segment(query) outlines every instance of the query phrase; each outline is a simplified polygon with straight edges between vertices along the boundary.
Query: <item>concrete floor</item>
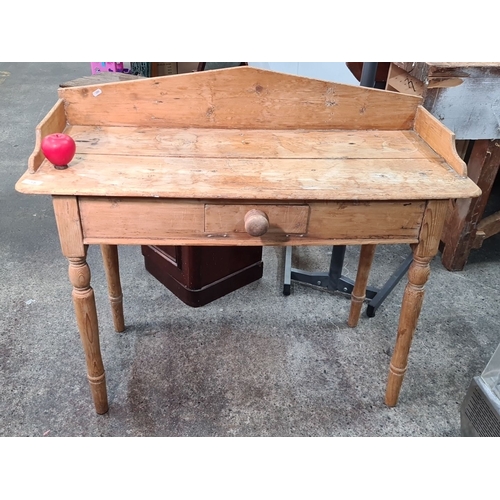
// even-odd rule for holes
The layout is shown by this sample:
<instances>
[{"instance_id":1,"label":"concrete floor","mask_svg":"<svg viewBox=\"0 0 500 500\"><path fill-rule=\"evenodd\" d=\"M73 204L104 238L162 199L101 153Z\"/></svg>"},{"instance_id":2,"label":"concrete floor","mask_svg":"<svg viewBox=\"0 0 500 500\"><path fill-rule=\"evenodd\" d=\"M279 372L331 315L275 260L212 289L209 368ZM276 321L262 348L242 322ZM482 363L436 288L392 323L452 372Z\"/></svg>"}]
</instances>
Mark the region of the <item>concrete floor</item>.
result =
<instances>
[{"instance_id":1,"label":"concrete floor","mask_svg":"<svg viewBox=\"0 0 500 500\"><path fill-rule=\"evenodd\" d=\"M13 186L27 167L27 160L33 149L35 127L55 103L59 83L89 74L89 63L0 63L0 177L0 436L460 436L460 407L472 377L479 375L499 343L500 235L488 239L481 250L473 251L464 272L446 272L438 256L432 263L432 271L398 406L390 409L383 402L389 359L394 343L404 283L400 283L372 319L363 314L356 330L346 327L349 304L347 297L293 283L291 296L282 296L284 249L269 247L264 249L264 278L202 308L194 309L185 305L145 271L139 247L119 247L127 329L120 335L113 330L99 248L90 247L88 257L97 303L110 406L109 413L100 417L94 411L85 375L84 359L73 313L66 261L61 255L50 198L20 195ZM409 253L407 245L378 247L370 280L371 286L380 286ZM327 270L331 248L302 248L294 252L294 266L308 270ZM348 247L344 274L354 277L358 248Z\"/></svg>"}]
</instances>

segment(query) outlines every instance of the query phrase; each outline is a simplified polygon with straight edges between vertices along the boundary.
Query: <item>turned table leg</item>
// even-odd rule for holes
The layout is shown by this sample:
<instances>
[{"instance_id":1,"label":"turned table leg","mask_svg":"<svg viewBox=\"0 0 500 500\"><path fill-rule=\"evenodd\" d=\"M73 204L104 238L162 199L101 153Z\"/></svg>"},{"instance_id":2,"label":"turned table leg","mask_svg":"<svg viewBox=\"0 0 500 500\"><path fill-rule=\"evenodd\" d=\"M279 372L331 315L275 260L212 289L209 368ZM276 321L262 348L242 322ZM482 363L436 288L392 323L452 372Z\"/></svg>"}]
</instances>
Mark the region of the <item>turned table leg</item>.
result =
<instances>
[{"instance_id":1,"label":"turned table leg","mask_svg":"<svg viewBox=\"0 0 500 500\"><path fill-rule=\"evenodd\" d=\"M348 322L348 326L355 327L358 323L362 306L363 303L366 297L366 290L369 274L375 253L376 245L362 245L361 248L358 267L357 274L353 290L351 294L351 304Z\"/></svg>"},{"instance_id":2,"label":"turned table leg","mask_svg":"<svg viewBox=\"0 0 500 500\"><path fill-rule=\"evenodd\" d=\"M70 281L73 286L73 290L72 294L76 317L77 322L86 358L87 371L87 375L95 407L97 413L102 414L108 412L108 405L105 375L100 349L98 324L94 294L93 290L90 285L90 270L85 257L69 257L69 275Z\"/></svg>"},{"instance_id":3,"label":"turned table leg","mask_svg":"<svg viewBox=\"0 0 500 500\"><path fill-rule=\"evenodd\" d=\"M123 301L122 290L120 281L119 268L118 251L116 245L105 245L101 245L101 249L106 276L107 278L109 299L111 304L114 327L117 332L122 332L125 330L123 309Z\"/></svg>"},{"instance_id":4,"label":"turned table leg","mask_svg":"<svg viewBox=\"0 0 500 500\"><path fill-rule=\"evenodd\" d=\"M428 202L422 226L419 243L413 247L413 260L408 273L408 283L405 289L401 309L396 343L390 364L385 401L388 406L396 406L404 376L407 369L408 357L413 336L416 328L424 297L424 288L430 274L430 263L437 252L447 210L447 200Z\"/></svg>"},{"instance_id":5,"label":"turned table leg","mask_svg":"<svg viewBox=\"0 0 500 500\"><path fill-rule=\"evenodd\" d=\"M416 328L423 301L424 293L424 286L428 279L430 272L430 261L433 259L430 256L424 259L414 258L413 262L410 267L408 275L408 283L405 290L401 311L396 343L393 355L390 363L389 374L386 393L386 404L389 406L396 406L402 383L407 367L407 362L410 348L414 332Z\"/></svg>"},{"instance_id":6,"label":"turned table leg","mask_svg":"<svg viewBox=\"0 0 500 500\"><path fill-rule=\"evenodd\" d=\"M104 369L100 349L98 324L94 292L90 285L91 276L89 267L86 261L87 247L84 243L77 198L73 196L53 196L53 205L63 255L69 260L69 278L73 288L72 294L77 323L86 358L87 375L92 395L97 413L102 414L108 412L108 403Z\"/></svg>"}]
</instances>

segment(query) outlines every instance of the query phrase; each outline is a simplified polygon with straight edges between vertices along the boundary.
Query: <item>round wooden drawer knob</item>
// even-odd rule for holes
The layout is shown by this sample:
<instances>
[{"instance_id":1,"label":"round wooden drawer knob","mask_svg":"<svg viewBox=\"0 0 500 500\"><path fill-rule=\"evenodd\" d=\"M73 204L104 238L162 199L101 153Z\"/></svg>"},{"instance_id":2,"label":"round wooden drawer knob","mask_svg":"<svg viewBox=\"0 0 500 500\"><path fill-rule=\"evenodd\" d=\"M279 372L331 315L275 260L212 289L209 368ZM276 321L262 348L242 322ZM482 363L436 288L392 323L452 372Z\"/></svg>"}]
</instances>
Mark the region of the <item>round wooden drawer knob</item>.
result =
<instances>
[{"instance_id":1,"label":"round wooden drawer knob","mask_svg":"<svg viewBox=\"0 0 500 500\"><path fill-rule=\"evenodd\" d=\"M252 236L262 236L268 231L269 227L269 221L267 215L263 212L256 209L252 209L246 213L244 219L245 229L248 234Z\"/></svg>"}]
</instances>

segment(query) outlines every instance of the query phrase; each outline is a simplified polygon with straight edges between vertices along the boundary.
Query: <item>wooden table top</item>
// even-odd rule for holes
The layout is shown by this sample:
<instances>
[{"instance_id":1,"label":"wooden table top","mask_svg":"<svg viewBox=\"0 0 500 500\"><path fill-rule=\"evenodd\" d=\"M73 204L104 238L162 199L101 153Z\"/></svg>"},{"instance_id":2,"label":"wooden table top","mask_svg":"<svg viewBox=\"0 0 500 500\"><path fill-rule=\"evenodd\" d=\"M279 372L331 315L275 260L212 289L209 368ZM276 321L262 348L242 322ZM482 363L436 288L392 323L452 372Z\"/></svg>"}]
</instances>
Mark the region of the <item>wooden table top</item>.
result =
<instances>
[{"instance_id":1,"label":"wooden table top","mask_svg":"<svg viewBox=\"0 0 500 500\"><path fill-rule=\"evenodd\" d=\"M299 200L359 200L434 199L475 196L480 192L470 180L459 175L413 131L344 131L189 129L164 129L140 127L108 127L70 126L64 131L76 139L77 153L67 170L56 170L46 159L35 174L25 173L15 188L24 193L61 195L181 198L205 198Z\"/></svg>"}]
</instances>

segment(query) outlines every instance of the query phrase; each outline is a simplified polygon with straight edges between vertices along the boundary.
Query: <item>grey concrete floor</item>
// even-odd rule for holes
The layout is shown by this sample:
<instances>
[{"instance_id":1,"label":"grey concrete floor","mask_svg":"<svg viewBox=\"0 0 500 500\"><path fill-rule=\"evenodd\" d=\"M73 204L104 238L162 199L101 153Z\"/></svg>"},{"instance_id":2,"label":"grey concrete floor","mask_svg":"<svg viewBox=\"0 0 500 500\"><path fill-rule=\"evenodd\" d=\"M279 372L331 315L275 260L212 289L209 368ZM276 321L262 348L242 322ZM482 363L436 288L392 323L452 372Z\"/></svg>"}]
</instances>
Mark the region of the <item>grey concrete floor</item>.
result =
<instances>
[{"instance_id":1,"label":"grey concrete floor","mask_svg":"<svg viewBox=\"0 0 500 500\"><path fill-rule=\"evenodd\" d=\"M0 436L460 436L459 409L471 379L482 371L500 341L500 308L498 304L500 268L500 236L489 238L481 249L473 252L464 271L452 273L445 270L438 255L431 264L432 272L410 356L410 363L397 407L387 408L383 401L390 354L393 349L404 282L400 283L372 319L363 314L357 329L347 328L348 298L295 283L289 297L282 295L284 252L282 248L264 248L264 278L197 310L185 305L145 271L139 247L119 247L127 331L119 335L113 330L99 248L91 246L88 257L97 304L110 407L109 413L100 417L94 411L85 375L84 359L73 313L66 261L61 255L50 197L25 196L14 191L14 184L27 168L27 160L33 149L35 127L55 103L59 83L89 74L89 63L0 63L0 332ZM380 286L409 253L407 245L378 246L369 285ZM294 266L308 270L327 270L331 247L300 248L294 252ZM348 247L344 274L354 278L359 249Z\"/></svg>"}]
</instances>

